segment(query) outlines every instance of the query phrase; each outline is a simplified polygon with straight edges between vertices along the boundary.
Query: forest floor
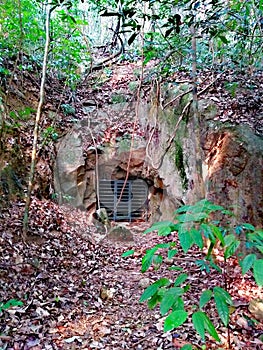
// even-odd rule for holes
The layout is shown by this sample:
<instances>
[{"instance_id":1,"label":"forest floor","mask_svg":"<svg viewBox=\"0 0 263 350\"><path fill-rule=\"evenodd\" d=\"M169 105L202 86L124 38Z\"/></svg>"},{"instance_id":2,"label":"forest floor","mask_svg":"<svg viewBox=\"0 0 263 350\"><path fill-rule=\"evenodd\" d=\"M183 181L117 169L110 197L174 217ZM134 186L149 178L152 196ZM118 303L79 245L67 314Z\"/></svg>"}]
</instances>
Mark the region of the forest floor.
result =
<instances>
[{"instance_id":1,"label":"forest floor","mask_svg":"<svg viewBox=\"0 0 263 350\"><path fill-rule=\"evenodd\" d=\"M158 270L151 268L143 275L140 270L142 258L147 249L158 243L178 239L174 236L159 237L153 233L143 236L143 231L150 225L146 222L125 223L134 236L134 242L114 242L104 239L98 242L97 237L100 232L93 223L88 222L85 213L65 207L60 207L49 201L39 201L34 198L32 206L30 234L26 245L21 241L22 213L24 204L18 202L1 213L0 262L0 275L1 281L0 300L6 301L14 299L24 303L4 309L0 313L0 349L4 350L99 349L109 350L132 349L143 350L180 349L183 344L190 342L201 348L203 343L193 330L191 316L203 290L217 285L225 287L221 275L214 271L207 273L201 271L193 262L204 257L204 253L193 249L186 255L181 251L171 260L165 259L165 264ZM260 290L255 284L250 274L243 276L235 258L229 260L226 271L228 289L234 300L229 328L229 332L232 349L262 349L262 342L258 339L263 330L262 324L256 321L247 308L251 299L260 297ZM149 310L146 304L139 301L140 296L148 285L161 277L167 277L174 281L180 272L167 270L172 264L181 267L189 274L189 279L184 283L191 282L191 288L187 293L185 299L186 311L190 314L187 323L172 332L163 333L164 317L160 316L158 309ZM223 344L214 343L208 336L207 349L227 349L227 330L219 321L214 307L207 307L206 310L216 327ZM122 253L132 248L136 251L131 257L121 258ZM218 264L223 266L222 258L218 254L217 259Z\"/></svg>"}]
</instances>

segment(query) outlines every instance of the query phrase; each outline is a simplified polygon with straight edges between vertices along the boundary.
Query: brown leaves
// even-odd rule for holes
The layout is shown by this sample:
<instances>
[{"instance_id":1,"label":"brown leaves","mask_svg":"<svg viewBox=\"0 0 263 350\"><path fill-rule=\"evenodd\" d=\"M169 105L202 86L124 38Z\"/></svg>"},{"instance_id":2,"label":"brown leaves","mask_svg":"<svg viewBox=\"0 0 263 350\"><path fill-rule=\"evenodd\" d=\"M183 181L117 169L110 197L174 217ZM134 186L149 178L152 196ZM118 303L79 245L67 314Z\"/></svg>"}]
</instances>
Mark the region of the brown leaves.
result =
<instances>
[{"instance_id":1,"label":"brown leaves","mask_svg":"<svg viewBox=\"0 0 263 350\"><path fill-rule=\"evenodd\" d=\"M85 220L85 213L61 208L50 202L44 202L34 199L31 215L31 242L23 246L18 235L22 223L19 221L24 207L15 205L2 214L7 221L1 223L5 229L1 231L0 266L1 281L0 300L6 301L12 298L23 301L24 306L2 311L0 318L1 332L0 347L14 349L109 349L174 349L186 343L191 342L200 346L200 341L194 334L190 320L184 327L178 327L178 337L173 340L171 332L163 333L163 320L160 316L158 310L149 310L137 300L149 283L166 274L167 270L162 267L157 271L153 269L144 275L140 273L142 253L151 246L164 240L154 234L140 235L148 224L142 223L131 223L129 227L135 238L135 243L113 243L105 240L102 245L95 245L90 240L94 227ZM248 343L251 349L256 349L259 344L260 324L253 323L245 298L253 293L256 297L257 289L250 277L242 278L235 261L231 259L228 274L230 291L236 302L232 312L230 326L233 349L240 349ZM186 308L191 315L193 305L197 305L200 294L203 289L219 285L221 280L214 271L209 276L198 270L193 260L203 255L194 248L186 258L180 253L169 264L175 263L189 272L192 286L185 301ZM218 327L218 331L223 340L227 340L226 328L219 326L218 317L213 307L207 307L206 311ZM139 253L122 260L121 254L131 248ZM168 278L175 279L177 271L168 271ZM217 349L217 345L212 342L206 345L211 349ZM12 223L12 214L15 219Z\"/></svg>"}]
</instances>

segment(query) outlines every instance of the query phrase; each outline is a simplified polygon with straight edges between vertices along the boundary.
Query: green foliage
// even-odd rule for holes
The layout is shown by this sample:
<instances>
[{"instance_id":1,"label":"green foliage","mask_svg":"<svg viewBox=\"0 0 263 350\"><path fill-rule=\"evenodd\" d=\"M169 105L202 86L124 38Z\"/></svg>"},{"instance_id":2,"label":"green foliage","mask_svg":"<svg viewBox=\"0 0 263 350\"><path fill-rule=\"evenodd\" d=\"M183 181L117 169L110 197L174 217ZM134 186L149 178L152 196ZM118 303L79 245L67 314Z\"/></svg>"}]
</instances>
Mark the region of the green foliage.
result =
<instances>
[{"instance_id":1,"label":"green foliage","mask_svg":"<svg viewBox=\"0 0 263 350\"><path fill-rule=\"evenodd\" d=\"M186 311L182 310L177 310L172 312L171 312L164 322L164 331L166 332L178 327L183 324L186 320L188 315Z\"/></svg>"},{"instance_id":2,"label":"green foliage","mask_svg":"<svg viewBox=\"0 0 263 350\"><path fill-rule=\"evenodd\" d=\"M125 257L127 257L133 255L135 251L133 249L128 251L127 251L122 254L123 259Z\"/></svg>"},{"instance_id":3,"label":"green foliage","mask_svg":"<svg viewBox=\"0 0 263 350\"><path fill-rule=\"evenodd\" d=\"M46 143L46 139L47 140L57 141L58 137L58 133L55 127L51 126L49 126L43 130L42 136Z\"/></svg>"},{"instance_id":4,"label":"green foliage","mask_svg":"<svg viewBox=\"0 0 263 350\"><path fill-rule=\"evenodd\" d=\"M31 114L36 112L35 110L30 107L26 107L21 110L17 111L11 111L10 113L10 117L14 120L19 120L26 121L30 119L31 118Z\"/></svg>"},{"instance_id":5,"label":"green foliage","mask_svg":"<svg viewBox=\"0 0 263 350\"><path fill-rule=\"evenodd\" d=\"M209 240L209 247L205 259L195 261L196 265L202 270L209 274L211 269L215 269L219 274L223 273L221 269L213 259L213 251L215 246L222 251L226 265L228 259L235 254L240 243L237 235L246 232L247 242L251 244L251 249L255 248L261 251L263 246L263 231L259 229L255 230L254 226L246 223L232 228L226 224L223 228L220 225L221 220L225 222L228 217L234 215L229 211L224 209L222 206L214 204L207 200L202 200L194 205L185 205L176 210L174 222L168 221L154 223L150 228L145 231L146 234L156 230L159 236L178 235L180 247L186 255L190 248L195 245L202 250L204 246L204 240ZM184 308L184 298L191 286L191 279L189 279L189 273L182 271L173 281L163 277L156 281L151 285L147 287L140 298L140 302L148 301L148 308L153 308L160 304L160 312L162 316L167 315L164 324L164 331L169 331L184 324L188 318L188 314ZM192 320L194 328L204 341L207 333L220 343L220 339L214 326L204 309L213 299L218 314L224 326L228 326L230 317L230 313L229 309L232 305L232 299L229 293L220 286L216 286L211 290L203 290L200 296L199 305L193 305L193 309L199 309L192 314ZM170 259L175 259L179 249L175 240L171 240L170 242L156 245L152 248L147 250L142 260L142 272L146 272L152 265L157 269L163 262L162 255L166 256ZM244 275L252 268L255 281L259 286L263 285L263 259L257 259L256 254L251 253L239 260ZM177 266L173 266L167 269L177 271L183 270ZM122 256L130 255L131 250ZM156 257L158 257L158 263L156 263Z\"/></svg>"},{"instance_id":6,"label":"green foliage","mask_svg":"<svg viewBox=\"0 0 263 350\"><path fill-rule=\"evenodd\" d=\"M11 299L6 302L7 303L1 302L0 305L0 313L4 310L6 310L12 307L21 306L23 306L23 302L15 299Z\"/></svg>"},{"instance_id":7,"label":"green foliage","mask_svg":"<svg viewBox=\"0 0 263 350\"><path fill-rule=\"evenodd\" d=\"M18 1L4 0L0 7L2 14L0 17L0 47L4 57L13 59L19 54L18 64L17 68L22 71L31 71L42 64L45 41L45 28L44 26L47 6L36 0L28 0ZM87 45L79 28L88 24L82 19L81 12L77 9L78 1L53 1L53 9L51 17L51 49L49 54L48 71L49 74L54 74L60 79L64 79L66 84L74 89L80 78L79 66L81 65L83 69L90 64L90 56ZM6 70L1 73L8 73Z\"/></svg>"},{"instance_id":8,"label":"green foliage","mask_svg":"<svg viewBox=\"0 0 263 350\"><path fill-rule=\"evenodd\" d=\"M191 350L194 348L189 344L184 345L181 349L182 350Z\"/></svg>"},{"instance_id":9,"label":"green foliage","mask_svg":"<svg viewBox=\"0 0 263 350\"><path fill-rule=\"evenodd\" d=\"M62 104L61 107L63 111L64 114L67 115L75 115L75 109L72 105L68 104Z\"/></svg>"},{"instance_id":10,"label":"green foliage","mask_svg":"<svg viewBox=\"0 0 263 350\"><path fill-rule=\"evenodd\" d=\"M254 263L256 260L257 259L256 254L250 254L246 256L240 263L242 269L242 273L243 275L247 273L252 267L254 264Z\"/></svg>"},{"instance_id":11,"label":"green foliage","mask_svg":"<svg viewBox=\"0 0 263 350\"><path fill-rule=\"evenodd\" d=\"M180 143L179 142L175 142L175 163L178 170L181 178L182 180L183 189L187 190L188 186L188 181L186 173L185 168L184 160L183 149Z\"/></svg>"},{"instance_id":12,"label":"green foliage","mask_svg":"<svg viewBox=\"0 0 263 350\"><path fill-rule=\"evenodd\" d=\"M82 5L83 1L75 0L52 0L51 31L51 49L49 53L48 72L63 80L65 84L75 89L83 73L91 67L91 58L92 46L99 46L109 40L109 32L102 27L98 18L99 14L108 20L108 28L120 25L112 37L117 37L122 39L125 51L122 55L127 57L136 54L136 59L143 54L144 64L157 59L159 63L155 73L167 76L178 70L190 70L192 60L190 27L194 25L198 35L197 58L198 69L213 69L222 70L226 68L238 68L243 69L249 67L260 68L263 42L262 33L262 2L240 1L235 0L227 3L216 1L209 2L209 6L201 6L200 1L193 4L192 0L178 1L146 1L147 7L143 2L126 0L113 2L108 0L93 1L89 0ZM44 25L47 2L36 0L3 0L0 6L1 13L0 20L0 47L3 57L8 58L19 55L24 57L18 62L18 68L22 71L26 70L31 71L41 65L45 38L45 30ZM226 89L234 96L238 87L237 82L231 82L226 85ZM0 67L0 74L9 74L8 70ZM143 31L143 49L141 45L141 31ZM108 46L114 49L114 39Z\"/></svg>"},{"instance_id":13,"label":"green foliage","mask_svg":"<svg viewBox=\"0 0 263 350\"><path fill-rule=\"evenodd\" d=\"M214 287L214 297L216 305L216 306L219 316L221 319L224 325L227 326L229 322L229 305L232 305L232 301L231 297L228 293L228 292L223 289L219 287Z\"/></svg>"},{"instance_id":14,"label":"green foliage","mask_svg":"<svg viewBox=\"0 0 263 350\"><path fill-rule=\"evenodd\" d=\"M263 286L263 259L259 259L261 260L255 260L254 264L253 265L253 271L256 282L259 286Z\"/></svg>"},{"instance_id":15,"label":"green foliage","mask_svg":"<svg viewBox=\"0 0 263 350\"><path fill-rule=\"evenodd\" d=\"M205 338L205 331L207 331L216 341L220 342L220 339L216 330L214 326L209 318L205 313L201 311L193 312L192 319L194 327L201 337L204 342Z\"/></svg>"},{"instance_id":16,"label":"green foliage","mask_svg":"<svg viewBox=\"0 0 263 350\"><path fill-rule=\"evenodd\" d=\"M126 102L126 96L122 94L114 93L116 94L112 94L111 99L112 103L115 104L122 103Z\"/></svg>"},{"instance_id":17,"label":"green foliage","mask_svg":"<svg viewBox=\"0 0 263 350\"><path fill-rule=\"evenodd\" d=\"M211 300L212 296L212 291L210 290L204 290L200 298L199 305L200 309L201 309Z\"/></svg>"}]
</instances>

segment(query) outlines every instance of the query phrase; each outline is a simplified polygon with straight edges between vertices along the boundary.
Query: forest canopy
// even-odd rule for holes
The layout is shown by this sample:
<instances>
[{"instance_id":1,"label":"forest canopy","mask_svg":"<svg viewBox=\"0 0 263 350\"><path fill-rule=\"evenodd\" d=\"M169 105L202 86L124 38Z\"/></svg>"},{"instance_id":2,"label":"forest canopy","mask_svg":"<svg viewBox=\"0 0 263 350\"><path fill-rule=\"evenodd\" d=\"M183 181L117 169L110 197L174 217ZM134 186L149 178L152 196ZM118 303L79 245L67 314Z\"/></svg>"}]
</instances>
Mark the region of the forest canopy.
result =
<instances>
[{"instance_id":1,"label":"forest canopy","mask_svg":"<svg viewBox=\"0 0 263 350\"><path fill-rule=\"evenodd\" d=\"M110 57L115 56L120 60L132 60L142 56L145 64L151 60L156 60L158 73L167 76L178 70L190 70L191 58L191 28L194 28L197 39L197 69L207 70L211 69L221 71L228 69L259 69L262 65L263 23L263 1L219 1L215 0L199 1L179 0L142 1L118 0L120 1L62 0L43 1L39 0L3 0L1 5L0 30L0 72L2 80L10 74L4 61L18 58L18 68L22 71L30 71L41 65L43 59L45 40L45 18L47 11L47 6L51 6L51 16L50 45L48 61L48 73L65 81L67 85L74 89L82 74L89 72L100 62L99 57L106 54Z\"/></svg>"}]
</instances>

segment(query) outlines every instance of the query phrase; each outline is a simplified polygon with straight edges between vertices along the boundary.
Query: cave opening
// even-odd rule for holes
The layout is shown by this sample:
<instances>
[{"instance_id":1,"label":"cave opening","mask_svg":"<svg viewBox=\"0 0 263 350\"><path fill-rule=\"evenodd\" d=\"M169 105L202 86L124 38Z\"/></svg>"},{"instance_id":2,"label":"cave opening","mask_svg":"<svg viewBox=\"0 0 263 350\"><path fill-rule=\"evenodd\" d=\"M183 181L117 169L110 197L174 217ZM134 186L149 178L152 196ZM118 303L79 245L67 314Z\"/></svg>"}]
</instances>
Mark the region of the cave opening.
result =
<instances>
[{"instance_id":1,"label":"cave opening","mask_svg":"<svg viewBox=\"0 0 263 350\"><path fill-rule=\"evenodd\" d=\"M98 199L99 207L106 209L109 220L116 221L129 221L129 222L142 219L147 221L148 211L148 195L149 191L147 182L142 179L135 179L129 178L126 182L125 179L99 179L99 188Z\"/></svg>"}]
</instances>

